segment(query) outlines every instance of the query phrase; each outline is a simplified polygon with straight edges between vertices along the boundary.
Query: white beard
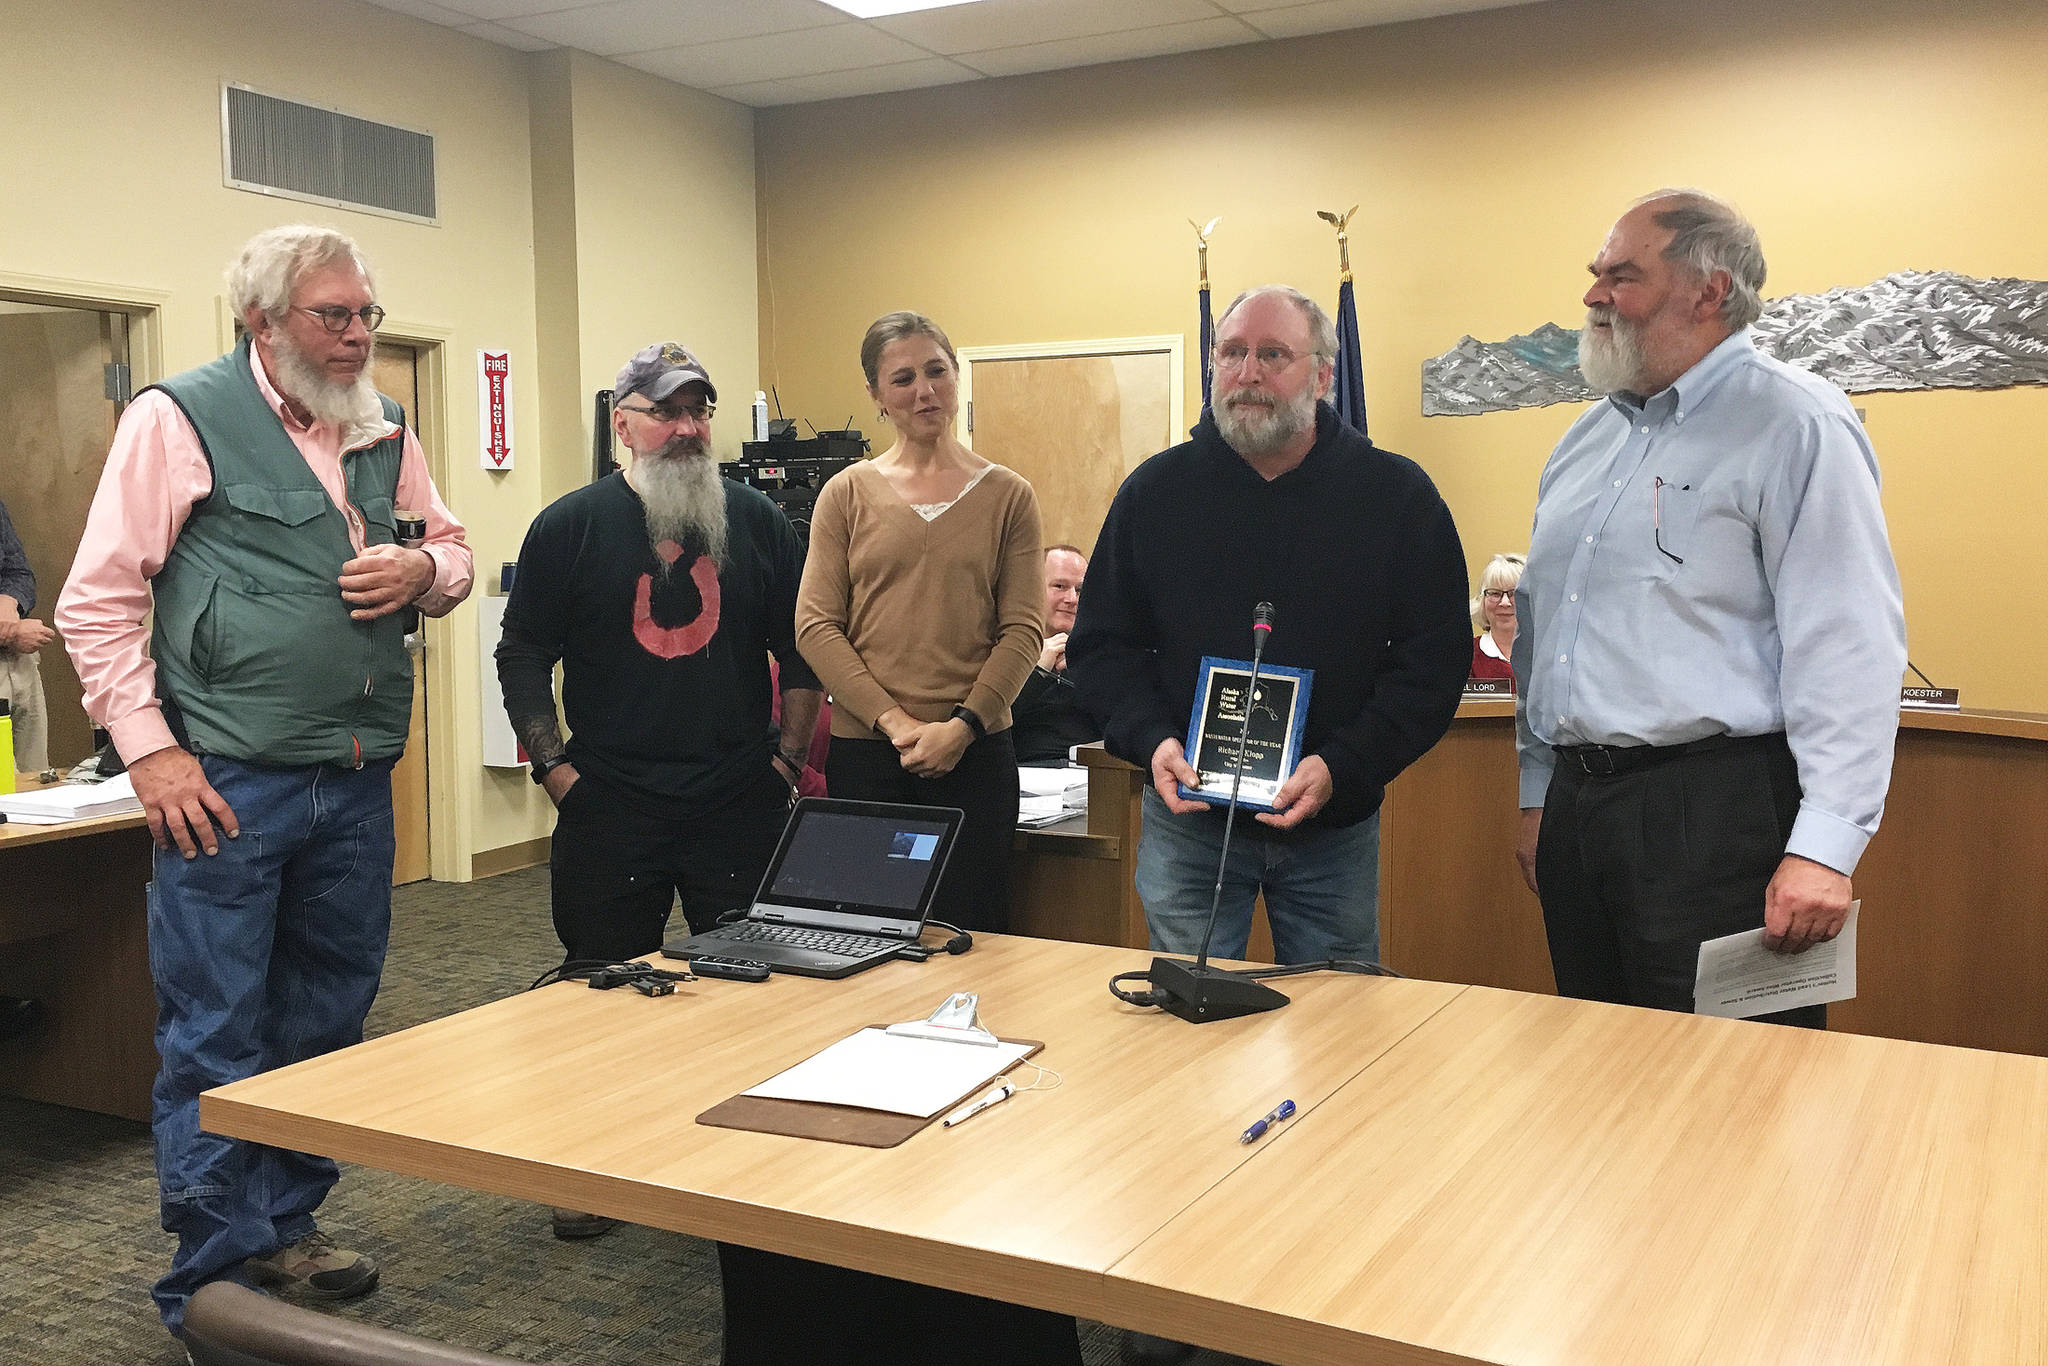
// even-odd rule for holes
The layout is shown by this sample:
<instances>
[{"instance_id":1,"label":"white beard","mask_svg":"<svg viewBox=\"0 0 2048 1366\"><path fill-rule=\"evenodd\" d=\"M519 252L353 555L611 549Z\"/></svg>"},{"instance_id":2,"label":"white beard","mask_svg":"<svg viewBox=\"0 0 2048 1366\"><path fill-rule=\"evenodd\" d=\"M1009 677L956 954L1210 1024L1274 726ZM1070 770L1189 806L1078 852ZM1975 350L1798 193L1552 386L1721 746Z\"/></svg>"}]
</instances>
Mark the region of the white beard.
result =
<instances>
[{"instance_id":1,"label":"white beard","mask_svg":"<svg viewBox=\"0 0 2048 1366\"><path fill-rule=\"evenodd\" d=\"M726 500L718 464L700 439L678 437L656 451L635 454L628 480L644 504L649 544L658 549L662 541L671 541L724 567L727 538ZM662 563L664 574L673 566L665 559Z\"/></svg>"},{"instance_id":2,"label":"white beard","mask_svg":"<svg viewBox=\"0 0 2048 1366\"><path fill-rule=\"evenodd\" d=\"M271 353L278 372L276 376L280 390L305 408L316 422L334 424L347 433L359 431L382 432L385 422L381 403L372 382L368 355L362 370L353 380L333 380L301 350L281 326L271 332Z\"/></svg>"},{"instance_id":3,"label":"white beard","mask_svg":"<svg viewBox=\"0 0 2048 1366\"><path fill-rule=\"evenodd\" d=\"M1619 392L1641 393L1646 380L1647 358L1643 342L1643 330L1636 324L1622 318L1611 310L1589 309L1586 326L1579 335L1578 360L1581 373L1589 387L1603 394ZM1594 326L1596 320L1610 323L1605 329Z\"/></svg>"},{"instance_id":4,"label":"white beard","mask_svg":"<svg viewBox=\"0 0 2048 1366\"><path fill-rule=\"evenodd\" d=\"M1243 388L1218 394L1212 403L1212 413L1225 442L1242 456L1256 458L1276 453L1315 427L1316 397L1308 388L1290 400L1281 400L1269 392L1259 396L1267 402L1262 404Z\"/></svg>"}]
</instances>

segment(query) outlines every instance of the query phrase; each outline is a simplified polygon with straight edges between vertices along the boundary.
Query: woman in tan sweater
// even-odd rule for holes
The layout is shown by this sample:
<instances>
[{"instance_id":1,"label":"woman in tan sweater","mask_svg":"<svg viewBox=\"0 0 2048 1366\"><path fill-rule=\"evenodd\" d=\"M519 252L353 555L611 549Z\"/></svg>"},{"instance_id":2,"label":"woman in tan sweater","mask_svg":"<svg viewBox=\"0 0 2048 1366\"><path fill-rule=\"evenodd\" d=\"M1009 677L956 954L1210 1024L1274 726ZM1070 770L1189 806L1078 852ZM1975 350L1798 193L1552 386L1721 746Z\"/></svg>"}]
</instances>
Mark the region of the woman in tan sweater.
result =
<instances>
[{"instance_id":1,"label":"woman in tan sweater","mask_svg":"<svg viewBox=\"0 0 2048 1366\"><path fill-rule=\"evenodd\" d=\"M1041 528L1035 495L1023 477L979 457L952 436L958 409L958 361L943 331L922 314L886 314L869 328L860 353L869 391L897 435L884 454L843 471L827 483L816 502L796 616L798 646L834 699L827 783L832 797L961 807L968 815L934 906L935 916L966 928L1007 928L1006 857L1019 810L1010 707L1036 662L1041 642L1043 605Z\"/></svg>"}]
</instances>

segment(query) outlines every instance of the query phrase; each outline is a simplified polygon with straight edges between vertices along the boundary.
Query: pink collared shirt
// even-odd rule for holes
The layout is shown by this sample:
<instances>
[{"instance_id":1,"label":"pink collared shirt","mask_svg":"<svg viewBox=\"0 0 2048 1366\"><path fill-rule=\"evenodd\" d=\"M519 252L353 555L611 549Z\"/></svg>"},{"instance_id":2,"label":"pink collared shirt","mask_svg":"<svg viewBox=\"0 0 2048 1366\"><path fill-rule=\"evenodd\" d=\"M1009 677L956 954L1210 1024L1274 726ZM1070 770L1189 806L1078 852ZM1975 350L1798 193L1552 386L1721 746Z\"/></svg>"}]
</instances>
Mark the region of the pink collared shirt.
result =
<instances>
[{"instance_id":1,"label":"pink collared shirt","mask_svg":"<svg viewBox=\"0 0 2048 1366\"><path fill-rule=\"evenodd\" d=\"M212 492L212 473L193 427L169 396L154 389L139 396L121 417L68 580L52 614L80 677L88 716L108 730L121 756L129 763L176 744L155 694L155 666L146 654L152 578L160 571L194 506ZM426 550L436 565L435 581L414 605L425 615L443 616L465 598L471 586L473 565L463 526L453 518L431 481L417 438L406 430L396 493L397 507L425 510ZM356 552L367 547L362 519L347 501L342 465L343 433L334 423L301 424L292 417L252 349L251 366L259 390L344 517ZM384 432L364 433L359 445L383 438Z\"/></svg>"}]
</instances>

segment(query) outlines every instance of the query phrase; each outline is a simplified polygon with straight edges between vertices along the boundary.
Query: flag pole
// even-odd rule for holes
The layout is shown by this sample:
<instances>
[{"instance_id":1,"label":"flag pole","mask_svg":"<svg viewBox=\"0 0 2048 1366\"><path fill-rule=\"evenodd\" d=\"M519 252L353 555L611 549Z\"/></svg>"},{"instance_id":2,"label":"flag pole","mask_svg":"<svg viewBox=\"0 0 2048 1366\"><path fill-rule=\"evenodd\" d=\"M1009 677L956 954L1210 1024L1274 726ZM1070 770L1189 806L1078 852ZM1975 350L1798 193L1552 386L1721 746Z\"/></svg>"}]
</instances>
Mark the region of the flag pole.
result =
<instances>
[{"instance_id":1,"label":"flag pole","mask_svg":"<svg viewBox=\"0 0 2048 1366\"><path fill-rule=\"evenodd\" d=\"M1205 409L1210 401L1212 374L1213 327L1211 317L1211 299L1207 257L1209 237L1220 222L1220 217L1214 217L1205 225L1198 224L1191 218L1187 221L1195 231L1198 243L1198 309L1202 405Z\"/></svg>"},{"instance_id":2,"label":"flag pole","mask_svg":"<svg viewBox=\"0 0 2048 1366\"><path fill-rule=\"evenodd\" d=\"M1338 355L1333 358L1334 370L1330 399L1339 417L1362 434L1367 430L1360 340L1356 314L1354 282L1348 254L1348 225L1359 206L1355 204L1344 212L1317 211L1317 216L1336 227L1340 261L1340 281L1336 325L1338 337Z\"/></svg>"}]
</instances>

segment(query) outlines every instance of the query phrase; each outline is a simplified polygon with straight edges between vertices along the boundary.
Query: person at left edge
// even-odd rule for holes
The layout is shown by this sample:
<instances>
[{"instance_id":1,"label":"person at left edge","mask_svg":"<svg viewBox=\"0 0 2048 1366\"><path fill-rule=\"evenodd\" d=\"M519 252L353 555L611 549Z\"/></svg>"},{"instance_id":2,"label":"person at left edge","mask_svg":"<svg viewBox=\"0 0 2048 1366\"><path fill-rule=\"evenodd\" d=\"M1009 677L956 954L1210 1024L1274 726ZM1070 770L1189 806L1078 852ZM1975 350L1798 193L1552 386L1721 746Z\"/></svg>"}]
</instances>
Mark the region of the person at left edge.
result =
<instances>
[{"instance_id":1,"label":"person at left edge","mask_svg":"<svg viewBox=\"0 0 2048 1366\"><path fill-rule=\"evenodd\" d=\"M496 658L509 718L558 814L550 860L553 922L569 959L618 961L658 950L677 897L693 933L713 928L721 914L752 899L780 836L822 700L815 676L794 647L794 611L804 552L790 521L763 493L722 476L707 441L717 393L702 362L678 343L643 347L620 370L614 388L613 432L632 454L631 465L570 493L540 512L522 545ZM608 1231L612 1221L557 1209L555 1235L578 1238ZM780 724L771 728L770 651L779 665ZM557 722L553 670L561 662L568 738Z\"/></svg>"},{"instance_id":2,"label":"person at left edge","mask_svg":"<svg viewBox=\"0 0 2048 1366\"><path fill-rule=\"evenodd\" d=\"M400 407L371 387L372 334L382 320L369 267L351 239L325 228L292 225L251 238L227 272L229 299L246 332L229 354L143 391L122 415L56 616L94 721L108 729L129 770L158 846L148 898L149 956L159 1004L153 1124L163 1226L179 1244L153 1294L167 1328L180 1335L187 1299L201 1284L221 1277L277 1285L314 1298L342 1299L374 1288L378 1267L318 1231L313 1214L339 1175L330 1159L218 1137L199 1129L199 1092L359 1041L386 954L394 846L390 771L407 738L414 686L399 609L443 616L468 594L473 565L462 529L440 499ZM419 550L397 545L394 510L421 509L427 534Z\"/></svg>"}]
</instances>

